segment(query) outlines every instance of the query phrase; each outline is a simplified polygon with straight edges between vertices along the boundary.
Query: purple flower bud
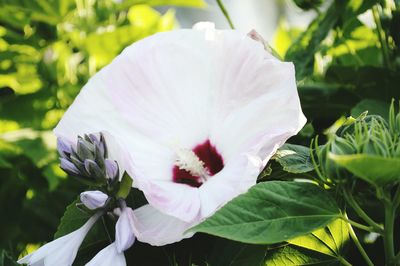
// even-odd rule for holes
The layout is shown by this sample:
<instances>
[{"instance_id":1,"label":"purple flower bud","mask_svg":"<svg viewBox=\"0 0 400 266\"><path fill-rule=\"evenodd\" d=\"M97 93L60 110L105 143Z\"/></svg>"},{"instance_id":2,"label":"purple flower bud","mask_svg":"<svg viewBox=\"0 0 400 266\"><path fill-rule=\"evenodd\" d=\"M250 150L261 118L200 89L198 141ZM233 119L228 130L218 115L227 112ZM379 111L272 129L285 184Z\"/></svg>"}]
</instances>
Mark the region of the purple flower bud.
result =
<instances>
[{"instance_id":1,"label":"purple flower bud","mask_svg":"<svg viewBox=\"0 0 400 266\"><path fill-rule=\"evenodd\" d=\"M88 173L89 175L99 179L105 178L105 174L104 173L101 169L97 164L95 161L89 159L85 159L84 162L85 169Z\"/></svg>"},{"instance_id":2,"label":"purple flower bud","mask_svg":"<svg viewBox=\"0 0 400 266\"><path fill-rule=\"evenodd\" d=\"M67 139L60 137L58 137L57 140L57 149L60 155L61 156L65 158L70 154L71 154L72 150L72 143L70 143Z\"/></svg>"},{"instance_id":3,"label":"purple flower bud","mask_svg":"<svg viewBox=\"0 0 400 266\"><path fill-rule=\"evenodd\" d=\"M108 159L105 160L105 165L106 169L107 177L112 180L116 178L118 174L118 165L116 161Z\"/></svg>"},{"instance_id":4,"label":"purple flower bud","mask_svg":"<svg viewBox=\"0 0 400 266\"><path fill-rule=\"evenodd\" d=\"M122 252L130 248L133 244L135 240L135 235L133 231L134 214L132 209L128 207L124 207L121 212L121 214L116 224L116 226L115 241L118 252Z\"/></svg>"},{"instance_id":5,"label":"purple flower bud","mask_svg":"<svg viewBox=\"0 0 400 266\"><path fill-rule=\"evenodd\" d=\"M88 208L91 210L97 209L103 207L104 207L105 204L108 198L108 195L100 191L96 190L97 191L90 191L82 192L80 195L80 199L83 204Z\"/></svg>"},{"instance_id":6,"label":"purple flower bud","mask_svg":"<svg viewBox=\"0 0 400 266\"><path fill-rule=\"evenodd\" d=\"M60 167L66 172L73 175L79 175L80 173L80 172L76 166L71 162L69 161L65 158L60 158Z\"/></svg>"},{"instance_id":7,"label":"purple flower bud","mask_svg":"<svg viewBox=\"0 0 400 266\"><path fill-rule=\"evenodd\" d=\"M86 159L94 159L94 153L93 155L94 150L94 146L90 143L81 138L78 138L77 147L77 153L79 157L82 161Z\"/></svg>"}]
</instances>

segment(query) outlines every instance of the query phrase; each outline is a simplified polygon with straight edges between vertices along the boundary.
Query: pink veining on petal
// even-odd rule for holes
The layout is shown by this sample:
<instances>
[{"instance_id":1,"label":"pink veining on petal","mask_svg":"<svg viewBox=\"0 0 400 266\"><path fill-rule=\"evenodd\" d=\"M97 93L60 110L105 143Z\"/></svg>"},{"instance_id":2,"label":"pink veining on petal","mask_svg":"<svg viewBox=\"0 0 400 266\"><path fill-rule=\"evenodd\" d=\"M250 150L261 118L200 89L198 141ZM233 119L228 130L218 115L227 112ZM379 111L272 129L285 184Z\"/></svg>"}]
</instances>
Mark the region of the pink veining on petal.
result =
<instances>
[{"instance_id":1,"label":"pink veining on petal","mask_svg":"<svg viewBox=\"0 0 400 266\"><path fill-rule=\"evenodd\" d=\"M223 159L216 147L211 144L210 140L207 139L204 143L198 145L192 149L197 156L204 164L204 166L211 177L223 169L224 165ZM174 182L179 183L186 184L193 187L199 187L202 185L202 181L200 177L192 175L191 173L185 170L181 169L177 166L174 166L172 173Z\"/></svg>"}]
</instances>

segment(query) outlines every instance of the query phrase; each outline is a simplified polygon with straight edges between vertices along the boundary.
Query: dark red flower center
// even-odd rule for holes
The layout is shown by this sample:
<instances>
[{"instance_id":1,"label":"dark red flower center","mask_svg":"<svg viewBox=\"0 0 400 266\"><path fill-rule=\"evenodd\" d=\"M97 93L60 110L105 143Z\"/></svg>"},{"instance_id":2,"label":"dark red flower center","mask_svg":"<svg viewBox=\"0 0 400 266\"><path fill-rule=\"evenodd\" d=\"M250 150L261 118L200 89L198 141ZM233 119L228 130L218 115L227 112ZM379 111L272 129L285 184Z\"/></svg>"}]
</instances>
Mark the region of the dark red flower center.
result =
<instances>
[{"instance_id":1,"label":"dark red flower center","mask_svg":"<svg viewBox=\"0 0 400 266\"><path fill-rule=\"evenodd\" d=\"M192 150L197 157L204 163L204 167L206 170L208 175L212 176L221 171L224 166L223 158L222 157L217 150L216 147L211 144L210 140L206 140L205 142L196 146ZM204 183L202 177L194 175L188 171L184 169L180 169L176 164L173 168L173 182L185 184L195 187L199 187Z\"/></svg>"}]
</instances>

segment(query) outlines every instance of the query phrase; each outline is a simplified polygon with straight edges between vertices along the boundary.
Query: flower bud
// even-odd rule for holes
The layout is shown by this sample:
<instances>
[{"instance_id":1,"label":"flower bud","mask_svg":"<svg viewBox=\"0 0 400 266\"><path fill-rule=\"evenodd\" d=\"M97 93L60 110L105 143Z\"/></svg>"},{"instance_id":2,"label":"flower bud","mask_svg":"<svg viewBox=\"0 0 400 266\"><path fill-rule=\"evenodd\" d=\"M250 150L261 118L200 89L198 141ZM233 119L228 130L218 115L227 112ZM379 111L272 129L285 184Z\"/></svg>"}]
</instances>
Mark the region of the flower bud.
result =
<instances>
[{"instance_id":1,"label":"flower bud","mask_svg":"<svg viewBox=\"0 0 400 266\"><path fill-rule=\"evenodd\" d=\"M96 190L97 191L90 191L82 192L80 195L80 199L81 201L87 208L92 210L100 208L104 206L108 198L108 195L100 191Z\"/></svg>"},{"instance_id":2,"label":"flower bud","mask_svg":"<svg viewBox=\"0 0 400 266\"><path fill-rule=\"evenodd\" d=\"M60 137L58 138L57 139L57 149L61 157L62 156L63 158L67 158L70 153L71 155L72 149L72 143L71 143L66 139Z\"/></svg>"},{"instance_id":3,"label":"flower bud","mask_svg":"<svg viewBox=\"0 0 400 266\"><path fill-rule=\"evenodd\" d=\"M105 162L105 164L107 176L109 179L114 180L118 175L118 165L116 161L108 159L106 159Z\"/></svg>"},{"instance_id":4,"label":"flower bud","mask_svg":"<svg viewBox=\"0 0 400 266\"><path fill-rule=\"evenodd\" d=\"M64 158L60 158L60 165L61 169L62 169L69 174L74 175L79 175L80 173L79 169L71 162Z\"/></svg>"},{"instance_id":5,"label":"flower bud","mask_svg":"<svg viewBox=\"0 0 400 266\"><path fill-rule=\"evenodd\" d=\"M90 174L88 175L94 177L97 179L103 179L105 176L103 172L100 167L99 167L95 161L88 159L87 158L84 162L85 170Z\"/></svg>"}]
</instances>

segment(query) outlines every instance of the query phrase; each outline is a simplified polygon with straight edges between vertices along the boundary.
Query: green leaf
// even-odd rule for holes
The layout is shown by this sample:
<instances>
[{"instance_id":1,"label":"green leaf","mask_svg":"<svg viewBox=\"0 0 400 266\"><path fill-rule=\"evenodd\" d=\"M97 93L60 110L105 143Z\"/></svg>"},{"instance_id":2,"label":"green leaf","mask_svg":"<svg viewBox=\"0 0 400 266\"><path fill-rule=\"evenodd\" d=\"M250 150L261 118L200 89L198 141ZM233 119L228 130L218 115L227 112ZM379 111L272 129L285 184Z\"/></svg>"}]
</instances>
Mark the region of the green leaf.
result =
<instances>
[{"instance_id":1,"label":"green leaf","mask_svg":"<svg viewBox=\"0 0 400 266\"><path fill-rule=\"evenodd\" d=\"M292 173L304 173L312 171L314 168L310 158L310 153L309 148L299 145L289 144L285 144L277 151L273 158L282 166L285 171Z\"/></svg>"},{"instance_id":2,"label":"green leaf","mask_svg":"<svg viewBox=\"0 0 400 266\"><path fill-rule=\"evenodd\" d=\"M337 219L327 226L327 227L319 229L306 236L301 236L294 239L287 241L291 244L327 255L338 258L342 256L343 249L345 245L349 239L349 234L347 224L341 219Z\"/></svg>"},{"instance_id":3,"label":"green leaf","mask_svg":"<svg viewBox=\"0 0 400 266\"><path fill-rule=\"evenodd\" d=\"M341 155L337 155L330 152L329 158L339 165L343 167L358 177L376 186L380 186L400 181L400 158L388 158L365 154Z\"/></svg>"},{"instance_id":4,"label":"green leaf","mask_svg":"<svg viewBox=\"0 0 400 266\"><path fill-rule=\"evenodd\" d=\"M329 223L340 215L340 211L335 202L326 191L311 183L298 182L271 181L257 184L246 193L239 196L228 203L211 217L189 230L191 231L202 232L241 242L257 244L268 244L277 243L291 239L297 236L306 234Z\"/></svg>"},{"instance_id":5,"label":"green leaf","mask_svg":"<svg viewBox=\"0 0 400 266\"><path fill-rule=\"evenodd\" d=\"M7 253L5 250L0 250L0 266L19 266L19 264L12 259Z\"/></svg>"},{"instance_id":6,"label":"green leaf","mask_svg":"<svg viewBox=\"0 0 400 266\"><path fill-rule=\"evenodd\" d=\"M275 249L269 251L266 256L264 265L269 266L283 266L281 265L289 266L308 265L323 266L327 266L340 265L335 258L328 256L302 248L295 246L289 245L285 245L285 246Z\"/></svg>"},{"instance_id":7,"label":"green leaf","mask_svg":"<svg viewBox=\"0 0 400 266\"><path fill-rule=\"evenodd\" d=\"M265 265L335 265L341 265L342 255L345 244L349 241L349 234L347 225L343 220L337 219L327 226L327 227L319 229L307 235L298 237L288 241L288 245L283 246L268 252L266 258Z\"/></svg>"},{"instance_id":8,"label":"green leaf","mask_svg":"<svg viewBox=\"0 0 400 266\"><path fill-rule=\"evenodd\" d=\"M116 196L118 197L116 198L121 198L125 199L129 194L131 190L133 181L131 177L125 172L120 183L120 186Z\"/></svg>"}]
</instances>

